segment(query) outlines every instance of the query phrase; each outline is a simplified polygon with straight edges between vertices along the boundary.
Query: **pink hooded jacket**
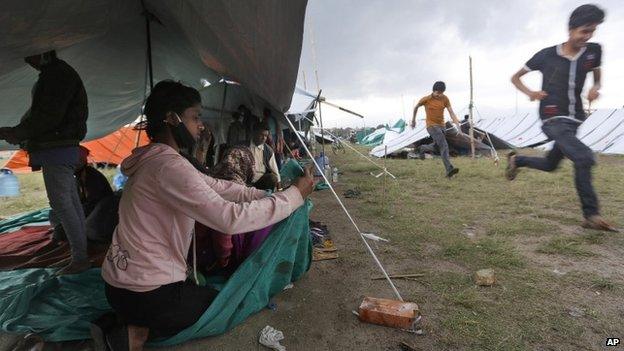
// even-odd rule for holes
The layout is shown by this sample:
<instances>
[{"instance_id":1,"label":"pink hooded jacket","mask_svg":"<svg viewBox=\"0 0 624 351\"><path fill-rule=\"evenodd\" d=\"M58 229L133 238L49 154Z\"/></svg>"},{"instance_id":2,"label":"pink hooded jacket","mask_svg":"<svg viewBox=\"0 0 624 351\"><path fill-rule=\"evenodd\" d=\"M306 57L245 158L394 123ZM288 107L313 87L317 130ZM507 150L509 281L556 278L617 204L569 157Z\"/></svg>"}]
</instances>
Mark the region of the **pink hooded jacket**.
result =
<instances>
[{"instance_id":1,"label":"pink hooded jacket","mask_svg":"<svg viewBox=\"0 0 624 351\"><path fill-rule=\"evenodd\" d=\"M112 242L102 267L102 276L107 283L116 287L138 292L150 291L164 285L185 280L187 276L186 258L192 241L192 232L195 220L220 232L234 234L257 230L281 221L303 204L303 199L298 189L294 187L267 197L266 192L227 181L214 179L199 172L183 157L172 148L165 144L154 143L133 150L133 154L122 162L122 171L128 178L119 207L119 223L114 232Z\"/></svg>"}]
</instances>

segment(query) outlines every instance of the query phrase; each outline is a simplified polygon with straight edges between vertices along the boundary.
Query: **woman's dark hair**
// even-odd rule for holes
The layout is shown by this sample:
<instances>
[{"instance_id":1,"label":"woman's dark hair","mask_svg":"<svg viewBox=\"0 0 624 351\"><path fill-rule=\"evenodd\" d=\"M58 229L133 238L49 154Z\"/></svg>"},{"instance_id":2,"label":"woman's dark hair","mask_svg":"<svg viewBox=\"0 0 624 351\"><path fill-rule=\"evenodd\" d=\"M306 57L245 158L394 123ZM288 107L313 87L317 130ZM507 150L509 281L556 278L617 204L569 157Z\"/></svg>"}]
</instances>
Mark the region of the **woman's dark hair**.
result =
<instances>
[{"instance_id":1,"label":"woman's dark hair","mask_svg":"<svg viewBox=\"0 0 624 351\"><path fill-rule=\"evenodd\" d=\"M167 112L174 112L180 115L188 108L201 103L201 96L197 90L172 80L163 80L155 85L146 101L144 112L147 124L145 127L148 137L152 139L161 132L166 126L165 120Z\"/></svg>"},{"instance_id":2,"label":"woman's dark hair","mask_svg":"<svg viewBox=\"0 0 624 351\"><path fill-rule=\"evenodd\" d=\"M602 9L595 5L591 4L586 4L578 7L573 11L570 17L569 22L569 30L576 28L586 25L596 24L600 24L604 21L605 13Z\"/></svg>"}]
</instances>

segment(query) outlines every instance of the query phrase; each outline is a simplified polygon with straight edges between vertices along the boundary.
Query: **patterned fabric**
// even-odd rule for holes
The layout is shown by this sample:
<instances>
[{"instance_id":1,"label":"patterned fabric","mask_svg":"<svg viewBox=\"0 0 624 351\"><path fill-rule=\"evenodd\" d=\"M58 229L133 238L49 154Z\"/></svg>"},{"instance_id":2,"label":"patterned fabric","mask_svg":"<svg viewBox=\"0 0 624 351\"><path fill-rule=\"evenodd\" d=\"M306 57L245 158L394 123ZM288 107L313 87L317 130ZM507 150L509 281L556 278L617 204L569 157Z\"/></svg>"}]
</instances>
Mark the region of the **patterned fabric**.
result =
<instances>
[{"instance_id":1,"label":"patterned fabric","mask_svg":"<svg viewBox=\"0 0 624 351\"><path fill-rule=\"evenodd\" d=\"M253 178L254 158L248 147L244 146L234 146L226 151L226 154L221 162L215 166L211 173L214 178L222 179L232 181L242 185L246 185L250 184Z\"/></svg>"}]
</instances>

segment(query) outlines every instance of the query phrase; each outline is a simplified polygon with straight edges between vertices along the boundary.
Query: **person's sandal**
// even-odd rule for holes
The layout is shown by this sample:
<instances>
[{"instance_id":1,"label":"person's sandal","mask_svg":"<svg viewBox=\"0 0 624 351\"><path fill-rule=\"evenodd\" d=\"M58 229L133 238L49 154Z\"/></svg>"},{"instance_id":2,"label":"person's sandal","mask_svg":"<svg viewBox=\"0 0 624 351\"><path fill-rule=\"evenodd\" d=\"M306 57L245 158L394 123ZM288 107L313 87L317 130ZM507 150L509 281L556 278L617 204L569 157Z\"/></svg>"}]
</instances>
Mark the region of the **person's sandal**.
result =
<instances>
[{"instance_id":1,"label":"person's sandal","mask_svg":"<svg viewBox=\"0 0 624 351\"><path fill-rule=\"evenodd\" d=\"M595 215L587 218L585 220L582 224L582 228L591 229L604 231L615 232L619 232L619 230L612 225L606 221L599 215Z\"/></svg>"},{"instance_id":2,"label":"person's sandal","mask_svg":"<svg viewBox=\"0 0 624 351\"><path fill-rule=\"evenodd\" d=\"M518 168L516 164L516 160L517 154L515 151L513 151L507 154L507 164L505 172L505 177L509 180L511 181L515 179L518 173Z\"/></svg>"}]
</instances>

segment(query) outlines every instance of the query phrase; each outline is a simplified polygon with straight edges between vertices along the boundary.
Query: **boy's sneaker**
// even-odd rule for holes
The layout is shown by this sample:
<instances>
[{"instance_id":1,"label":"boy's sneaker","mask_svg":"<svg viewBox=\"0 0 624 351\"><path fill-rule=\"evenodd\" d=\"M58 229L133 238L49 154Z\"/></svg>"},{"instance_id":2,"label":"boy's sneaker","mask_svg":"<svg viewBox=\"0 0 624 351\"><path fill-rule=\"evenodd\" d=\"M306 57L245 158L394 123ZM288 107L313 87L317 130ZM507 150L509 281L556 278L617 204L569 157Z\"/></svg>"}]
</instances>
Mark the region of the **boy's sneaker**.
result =
<instances>
[{"instance_id":1,"label":"boy's sneaker","mask_svg":"<svg viewBox=\"0 0 624 351\"><path fill-rule=\"evenodd\" d=\"M518 168L516 164L516 160L517 154L514 150L507 155L507 166L505 171L505 175L507 179L511 181L515 179L518 173Z\"/></svg>"},{"instance_id":2,"label":"boy's sneaker","mask_svg":"<svg viewBox=\"0 0 624 351\"><path fill-rule=\"evenodd\" d=\"M446 176L448 177L446 178L451 178L459 172L459 168L455 168L455 167L453 168L448 172Z\"/></svg>"},{"instance_id":3,"label":"boy's sneaker","mask_svg":"<svg viewBox=\"0 0 624 351\"><path fill-rule=\"evenodd\" d=\"M599 215L595 215L587 218L585 220L582 224L583 229L584 228L598 230L614 232L619 232L619 230L612 225L606 221Z\"/></svg>"}]
</instances>

